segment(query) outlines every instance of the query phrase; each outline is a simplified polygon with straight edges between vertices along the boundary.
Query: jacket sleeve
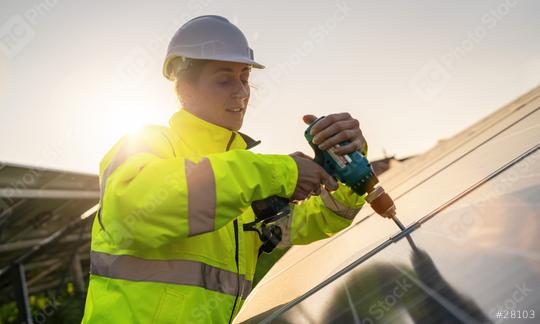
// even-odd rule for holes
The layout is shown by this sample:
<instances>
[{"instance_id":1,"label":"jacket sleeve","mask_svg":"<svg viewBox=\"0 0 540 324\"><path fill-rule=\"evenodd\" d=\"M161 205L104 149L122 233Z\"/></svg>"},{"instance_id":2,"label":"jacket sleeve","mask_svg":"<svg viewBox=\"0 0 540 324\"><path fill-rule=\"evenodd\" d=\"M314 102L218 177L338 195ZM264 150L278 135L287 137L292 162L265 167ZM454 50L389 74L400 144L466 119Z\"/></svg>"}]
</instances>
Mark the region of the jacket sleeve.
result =
<instances>
[{"instance_id":1,"label":"jacket sleeve","mask_svg":"<svg viewBox=\"0 0 540 324\"><path fill-rule=\"evenodd\" d=\"M349 226L364 204L366 195L361 196L355 193L343 183L338 182L338 189L333 192L329 192L322 187L321 196L312 196L306 200L298 204L290 204L291 212L290 216L279 220L283 235L282 240L277 247L286 247L292 245L296 245L307 244L318 240L327 238ZM360 153L367 156L368 148L366 144Z\"/></svg>"},{"instance_id":2,"label":"jacket sleeve","mask_svg":"<svg viewBox=\"0 0 540 324\"><path fill-rule=\"evenodd\" d=\"M102 193L99 215L104 231L113 231L112 236L128 236L126 240L135 240L154 247L167 243L172 239L192 236L217 230L241 214L243 210L249 207L252 201L262 199L274 195L289 197L293 194L298 174L296 163L289 155L262 155L243 150L234 150L222 153L209 155L198 161L174 155L174 151L161 133L154 131L146 131L140 136L125 137L106 155L100 166L100 185Z\"/></svg>"},{"instance_id":3,"label":"jacket sleeve","mask_svg":"<svg viewBox=\"0 0 540 324\"><path fill-rule=\"evenodd\" d=\"M306 200L298 204L291 204L291 212L290 216L279 220L283 235L282 240L277 247L283 247L294 245L307 244L318 240L327 238L349 226L365 202L365 196L360 196L355 193L343 183L339 182L339 186L337 190L330 193L323 188L320 196L313 196Z\"/></svg>"}]
</instances>

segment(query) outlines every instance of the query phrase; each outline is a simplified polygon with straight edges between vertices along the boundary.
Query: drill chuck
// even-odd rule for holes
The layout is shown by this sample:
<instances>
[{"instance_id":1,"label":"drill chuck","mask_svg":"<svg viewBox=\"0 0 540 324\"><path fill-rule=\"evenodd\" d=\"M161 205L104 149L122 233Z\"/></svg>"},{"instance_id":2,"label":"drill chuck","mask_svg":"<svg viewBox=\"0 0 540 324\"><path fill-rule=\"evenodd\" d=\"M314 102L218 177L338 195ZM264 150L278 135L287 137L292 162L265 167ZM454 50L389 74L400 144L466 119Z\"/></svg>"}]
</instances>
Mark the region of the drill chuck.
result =
<instances>
[{"instance_id":1,"label":"drill chuck","mask_svg":"<svg viewBox=\"0 0 540 324\"><path fill-rule=\"evenodd\" d=\"M390 196L389 196L381 186L377 186L370 191L366 196L366 200L370 205L375 212L380 215L387 218L393 218L396 214L396 208L394 203Z\"/></svg>"}]
</instances>

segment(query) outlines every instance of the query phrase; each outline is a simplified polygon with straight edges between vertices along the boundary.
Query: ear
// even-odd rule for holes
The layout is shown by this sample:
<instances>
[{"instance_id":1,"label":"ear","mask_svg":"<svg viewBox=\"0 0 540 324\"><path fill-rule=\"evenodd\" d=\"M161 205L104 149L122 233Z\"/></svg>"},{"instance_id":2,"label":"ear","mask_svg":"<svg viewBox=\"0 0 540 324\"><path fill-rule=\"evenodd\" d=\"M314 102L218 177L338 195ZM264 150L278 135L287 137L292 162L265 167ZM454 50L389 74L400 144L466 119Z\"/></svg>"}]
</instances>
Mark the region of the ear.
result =
<instances>
[{"instance_id":1,"label":"ear","mask_svg":"<svg viewBox=\"0 0 540 324\"><path fill-rule=\"evenodd\" d=\"M193 94L196 90L190 82L176 80L174 83L175 90L177 97L179 101L183 106L193 104L194 95Z\"/></svg>"}]
</instances>

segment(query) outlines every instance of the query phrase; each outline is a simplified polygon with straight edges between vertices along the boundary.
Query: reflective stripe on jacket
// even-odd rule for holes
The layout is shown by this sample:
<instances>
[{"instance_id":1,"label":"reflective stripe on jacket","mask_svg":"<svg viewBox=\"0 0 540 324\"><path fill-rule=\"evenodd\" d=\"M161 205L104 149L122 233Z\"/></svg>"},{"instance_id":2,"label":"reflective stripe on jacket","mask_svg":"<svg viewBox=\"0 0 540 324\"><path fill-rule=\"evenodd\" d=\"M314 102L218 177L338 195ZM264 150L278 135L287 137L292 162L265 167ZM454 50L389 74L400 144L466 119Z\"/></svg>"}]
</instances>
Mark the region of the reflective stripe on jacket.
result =
<instances>
[{"instance_id":1,"label":"reflective stripe on jacket","mask_svg":"<svg viewBox=\"0 0 540 324\"><path fill-rule=\"evenodd\" d=\"M100 165L100 206L92 228L90 280L83 323L228 323L238 311L250 291L257 261L257 252L262 243L255 232L243 232L242 225L255 219L250 202L274 195L290 197L295 189L298 173L295 161L288 155L258 154L245 150L259 144L246 135L207 122L181 108L170 120L170 127L148 126L135 135L126 135L105 155ZM293 213L283 225L286 235L282 244L303 244L328 237L349 225L365 200L340 183L338 190L308 199L304 203L293 206Z\"/></svg>"}]
</instances>

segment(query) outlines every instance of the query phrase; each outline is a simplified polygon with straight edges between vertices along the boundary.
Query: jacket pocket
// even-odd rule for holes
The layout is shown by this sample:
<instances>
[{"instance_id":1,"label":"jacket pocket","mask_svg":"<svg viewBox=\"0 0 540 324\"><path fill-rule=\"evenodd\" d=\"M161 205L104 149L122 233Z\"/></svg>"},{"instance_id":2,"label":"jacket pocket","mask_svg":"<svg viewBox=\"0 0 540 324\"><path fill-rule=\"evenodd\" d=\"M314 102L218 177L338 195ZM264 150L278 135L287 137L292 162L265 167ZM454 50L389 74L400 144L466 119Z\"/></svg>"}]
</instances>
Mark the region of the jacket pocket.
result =
<instances>
[{"instance_id":1,"label":"jacket pocket","mask_svg":"<svg viewBox=\"0 0 540 324\"><path fill-rule=\"evenodd\" d=\"M161 295L159 303L156 309L151 323L182 323L182 312L184 308L185 296L177 290L168 287L166 287Z\"/></svg>"}]
</instances>

